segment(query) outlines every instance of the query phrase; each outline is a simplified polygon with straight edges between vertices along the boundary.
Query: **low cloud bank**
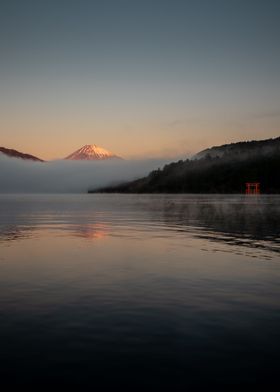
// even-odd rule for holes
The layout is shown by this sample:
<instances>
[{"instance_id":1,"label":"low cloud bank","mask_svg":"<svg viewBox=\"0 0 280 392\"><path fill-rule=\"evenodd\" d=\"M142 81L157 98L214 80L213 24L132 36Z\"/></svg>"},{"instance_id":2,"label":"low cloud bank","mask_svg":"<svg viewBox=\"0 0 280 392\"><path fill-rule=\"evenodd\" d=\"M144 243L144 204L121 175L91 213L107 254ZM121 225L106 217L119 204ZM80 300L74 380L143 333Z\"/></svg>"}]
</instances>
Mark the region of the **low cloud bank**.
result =
<instances>
[{"instance_id":1,"label":"low cloud bank","mask_svg":"<svg viewBox=\"0 0 280 392\"><path fill-rule=\"evenodd\" d=\"M83 193L88 191L88 190L132 180L147 175L150 171L162 166L170 161L165 159L147 160L118 160L96 161L56 161L40 163L40 162L25 161L21 159L10 158L0 153L0 193L10 193L14 192L29 193Z\"/></svg>"}]
</instances>

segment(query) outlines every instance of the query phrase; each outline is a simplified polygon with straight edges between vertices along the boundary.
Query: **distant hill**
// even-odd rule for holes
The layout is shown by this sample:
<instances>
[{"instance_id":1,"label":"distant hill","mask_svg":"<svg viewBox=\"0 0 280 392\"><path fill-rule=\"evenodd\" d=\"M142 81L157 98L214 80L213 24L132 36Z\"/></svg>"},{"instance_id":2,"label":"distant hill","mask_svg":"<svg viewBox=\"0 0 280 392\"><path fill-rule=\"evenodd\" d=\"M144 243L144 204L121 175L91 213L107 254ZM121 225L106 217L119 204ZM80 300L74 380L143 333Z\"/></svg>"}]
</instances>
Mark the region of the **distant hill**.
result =
<instances>
[{"instance_id":1,"label":"distant hill","mask_svg":"<svg viewBox=\"0 0 280 392\"><path fill-rule=\"evenodd\" d=\"M245 190L245 182L261 182L261 193L280 193L280 138L276 138L257 142L255 141L243 143L237 143L208 149L196 155L194 159L176 162L166 165L161 169L156 170L152 172L146 177L130 182L89 192L112 192L135 193L243 193Z\"/></svg>"},{"instance_id":2,"label":"distant hill","mask_svg":"<svg viewBox=\"0 0 280 392\"><path fill-rule=\"evenodd\" d=\"M246 158L250 156L257 155L270 155L280 150L280 137L278 138L255 141L240 142L228 144L220 146L215 146L204 150L200 152L193 156L193 159L200 159L210 156L211 158L222 157L227 156L233 159Z\"/></svg>"},{"instance_id":3,"label":"distant hill","mask_svg":"<svg viewBox=\"0 0 280 392\"><path fill-rule=\"evenodd\" d=\"M0 147L0 153L2 153L7 156L14 158L18 158L26 160L30 160L40 162L44 162L43 160L32 155L24 153L18 151L13 149L9 149L2 147Z\"/></svg>"}]
</instances>

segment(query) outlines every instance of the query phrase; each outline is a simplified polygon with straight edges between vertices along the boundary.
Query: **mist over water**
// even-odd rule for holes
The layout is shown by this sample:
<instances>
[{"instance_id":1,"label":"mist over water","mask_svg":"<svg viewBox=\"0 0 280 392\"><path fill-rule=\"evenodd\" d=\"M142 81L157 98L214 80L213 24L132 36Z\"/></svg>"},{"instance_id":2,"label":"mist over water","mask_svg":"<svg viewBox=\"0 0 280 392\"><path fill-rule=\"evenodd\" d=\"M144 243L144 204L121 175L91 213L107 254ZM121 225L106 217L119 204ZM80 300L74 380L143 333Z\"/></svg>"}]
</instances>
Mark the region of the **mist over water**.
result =
<instances>
[{"instance_id":1,"label":"mist over water","mask_svg":"<svg viewBox=\"0 0 280 392\"><path fill-rule=\"evenodd\" d=\"M86 192L90 189L92 189L135 179L147 175L150 171L158 168L171 160L165 159L126 160L86 161L74 161L62 160L46 162L34 162L25 160L6 157L0 153L0 193L65 193L77 193Z\"/></svg>"}]
</instances>

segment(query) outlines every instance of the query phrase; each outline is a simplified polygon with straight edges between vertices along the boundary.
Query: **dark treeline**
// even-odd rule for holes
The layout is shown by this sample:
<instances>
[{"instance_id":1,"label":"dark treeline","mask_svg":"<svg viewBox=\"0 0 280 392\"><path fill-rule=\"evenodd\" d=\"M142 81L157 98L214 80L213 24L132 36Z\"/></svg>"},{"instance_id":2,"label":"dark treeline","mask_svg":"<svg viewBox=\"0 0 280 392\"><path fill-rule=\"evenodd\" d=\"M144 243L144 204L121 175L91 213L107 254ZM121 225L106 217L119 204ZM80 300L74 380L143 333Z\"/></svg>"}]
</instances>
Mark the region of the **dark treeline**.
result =
<instances>
[{"instance_id":1,"label":"dark treeline","mask_svg":"<svg viewBox=\"0 0 280 392\"><path fill-rule=\"evenodd\" d=\"M153 171L146 177L130 182L114 186L99 189L98 192L148 193L245 193L245 182L260 182L261 186L261 193L280 193L280 148L277 144L274 149L268 153L261 154L259 150L257 154L236 154L231 151L225 151L221 157L212 157L208 153L204 158L191 160L182 160L166 165L161 169Z\"/></svg>"}]
</instances>

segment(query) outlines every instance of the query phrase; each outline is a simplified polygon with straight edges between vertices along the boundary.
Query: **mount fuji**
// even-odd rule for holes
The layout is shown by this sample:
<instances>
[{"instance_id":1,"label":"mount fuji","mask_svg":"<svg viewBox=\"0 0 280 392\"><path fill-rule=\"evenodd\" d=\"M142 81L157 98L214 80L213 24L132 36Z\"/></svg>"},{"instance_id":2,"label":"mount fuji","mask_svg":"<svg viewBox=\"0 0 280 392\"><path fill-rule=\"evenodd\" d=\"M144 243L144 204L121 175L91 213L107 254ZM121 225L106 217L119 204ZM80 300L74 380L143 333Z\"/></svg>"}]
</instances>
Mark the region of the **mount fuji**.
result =
<instances>
[{"instance_id":1,"label":"mount fuji","mask_svg":"<svg viewBox=\"0 0 280 392\"><path fill-rule=\"evenodd\" d=\"M122 158L107 150L94 144L92 145L86 145L71 154L64 159L71 160L97 160L118 159L122 159Z\"/></svg>"}]
</instances>

